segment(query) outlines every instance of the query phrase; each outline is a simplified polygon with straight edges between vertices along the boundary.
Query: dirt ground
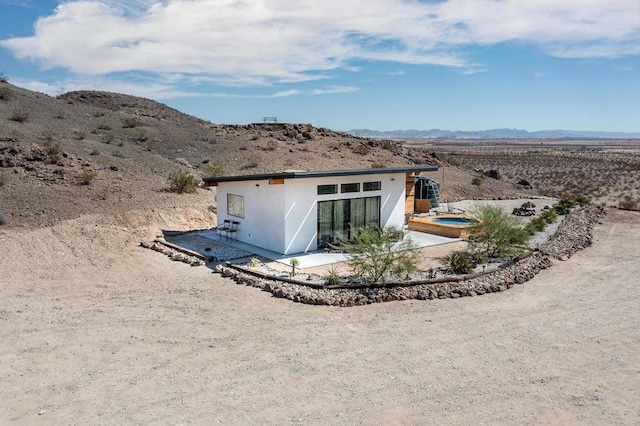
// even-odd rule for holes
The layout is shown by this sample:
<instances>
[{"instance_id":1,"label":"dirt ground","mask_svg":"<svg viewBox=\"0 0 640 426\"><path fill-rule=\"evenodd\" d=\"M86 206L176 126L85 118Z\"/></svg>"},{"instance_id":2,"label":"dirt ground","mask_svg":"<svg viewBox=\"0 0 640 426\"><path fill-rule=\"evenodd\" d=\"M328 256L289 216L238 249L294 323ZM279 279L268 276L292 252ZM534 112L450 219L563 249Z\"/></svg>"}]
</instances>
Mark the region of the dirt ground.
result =
<instances>
[{"instance_id":1,"label":"dirt ground","mask_svg":"<svg viewBox=\"0 0 640 426\"><path fill-rule=\"evenodd\" d=\"M263 424L640 424L640 331L638 242L640 238L640 214L613 210L595 230L595 245L539 274L534 280L503 293L449 300L392 302L352 308L300 305L248 287L239 286L203 267L190 267L136 246L141 237L117 222L88 216L33 230L0 230L0 325L0 424Z\"/></svg>"}]
</instances>

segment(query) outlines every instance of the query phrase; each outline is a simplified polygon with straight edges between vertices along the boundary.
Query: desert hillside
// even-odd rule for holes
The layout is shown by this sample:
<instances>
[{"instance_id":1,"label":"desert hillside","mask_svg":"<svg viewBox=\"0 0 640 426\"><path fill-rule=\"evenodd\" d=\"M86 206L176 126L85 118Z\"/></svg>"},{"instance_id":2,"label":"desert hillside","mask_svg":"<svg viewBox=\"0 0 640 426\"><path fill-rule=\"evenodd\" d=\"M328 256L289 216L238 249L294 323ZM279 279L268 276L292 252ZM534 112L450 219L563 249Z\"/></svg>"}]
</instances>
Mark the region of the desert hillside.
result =
<instances>
[{"instance_id":1,"label":"desert hillside","mask_svg":"<svg viewBox=\"0 0 640 426\"><path fill-rule=\"evenodd\" d=\"M445 166L443 193L444 199L479 198L536 193L516 188L514 182L491 180L482 186L472 186L473 172L454 167L425 148L407 146L395 141L361 138L306 124L249 125L243 126L215 124L182 113L158 102L121 94L88 91L72 92L52 97L2 82L0 88L0 213L4 215L8 226L42 226L87 214L113 215L134 210L173 210L188 207L212 210L215 204L214 191L200 190L194 195L177 195L166 192L166 179L173 170L184 169L198 177L216 174L250 174L288 170L320 170L430 164ZM442 180L442 171L432 177Z\"/></svg>"}]
</instances>

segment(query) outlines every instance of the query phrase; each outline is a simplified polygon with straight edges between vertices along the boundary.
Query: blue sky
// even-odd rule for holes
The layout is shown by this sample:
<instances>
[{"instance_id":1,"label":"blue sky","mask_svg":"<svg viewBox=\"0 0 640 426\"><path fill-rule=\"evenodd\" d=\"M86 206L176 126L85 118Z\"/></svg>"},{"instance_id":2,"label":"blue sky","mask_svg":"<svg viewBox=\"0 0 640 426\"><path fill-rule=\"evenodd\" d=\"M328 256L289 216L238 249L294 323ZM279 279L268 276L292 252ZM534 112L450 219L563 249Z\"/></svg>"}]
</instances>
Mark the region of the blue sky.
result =
<instances>
[{"instance_id":1,"label":"blue sky","mask_svg":"<svg viewBox=\"0 0 640 426\"><path fill-rule=\"evenodd\" d=\"M0 0L0 71L16 85L53 95L73 90L104 90L147 97L215 123L243 124L262 120L262 116L277 116L280 121L307 123L339 130L366 128L379 130L414 129L482 130L491 128L552 129L640 132L640 0L199 0L106 0L96 1Z\"/></svg>"}]
</instances>

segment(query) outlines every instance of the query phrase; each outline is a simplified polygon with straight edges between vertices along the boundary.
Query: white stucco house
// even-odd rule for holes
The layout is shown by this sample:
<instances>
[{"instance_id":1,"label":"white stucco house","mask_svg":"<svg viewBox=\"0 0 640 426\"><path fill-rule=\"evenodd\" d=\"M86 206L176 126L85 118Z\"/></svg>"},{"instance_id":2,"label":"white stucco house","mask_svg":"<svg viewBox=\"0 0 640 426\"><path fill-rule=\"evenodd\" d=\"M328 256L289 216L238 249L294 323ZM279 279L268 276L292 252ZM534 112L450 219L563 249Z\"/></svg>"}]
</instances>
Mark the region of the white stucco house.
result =
<instances>
[{"instance_id":1,"label":"white stucco house","mask_svg":"<svg viewBox=\"0 0 640 426\"><path fill-rule=\"evenodd\" d=\"M413 197L408 203L408 195L413 193L414 178L422 172L438 170L436 166L414 166L404 167L354 170L312 171L295 171L280 173L237 176L221 176L204 178L204 186L217 187L217 207L218 227L226 221L236 223L237 229L232 236L240 241L285 255L312 251L340 240L349 240L352 236L352 230L364 225L384 227L392 225L401 228L404 224L406 211L413 211Z\"/></svg>"}]
</instances>

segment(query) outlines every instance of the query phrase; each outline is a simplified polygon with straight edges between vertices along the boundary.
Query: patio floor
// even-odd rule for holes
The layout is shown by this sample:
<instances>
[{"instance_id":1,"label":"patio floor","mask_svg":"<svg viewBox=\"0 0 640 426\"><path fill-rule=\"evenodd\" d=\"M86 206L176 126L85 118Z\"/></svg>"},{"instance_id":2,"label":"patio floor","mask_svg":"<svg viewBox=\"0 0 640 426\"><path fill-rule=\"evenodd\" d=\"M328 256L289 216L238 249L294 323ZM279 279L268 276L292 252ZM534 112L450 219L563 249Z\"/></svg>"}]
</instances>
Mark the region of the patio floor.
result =
<instances>
[{"instance_id":1,"label":"patio floor","mask_svg":"<svg viewBox=\"0 0 640 426\"><path fill-rule=\"evenodd\" d=\"M298 259L300 263L298 268L303 269L343 262L348 259L344 253L332 253L326 250L320 250L294 254L284 255L232 239L221 238L214 229L206 231L197 232L196 235L210 240L212 244L229 246L228 247L238 253L246 252L248 256L258 256L287 265L290 265L289 261L294 258ZM443 237L425 233L405 230L405 236L409 236L414 242L418 248L426 247L450 243L460 241L460 239ZM193 250L200 252L197 247L186 247Z\"/></svg>"}]
</instances>

